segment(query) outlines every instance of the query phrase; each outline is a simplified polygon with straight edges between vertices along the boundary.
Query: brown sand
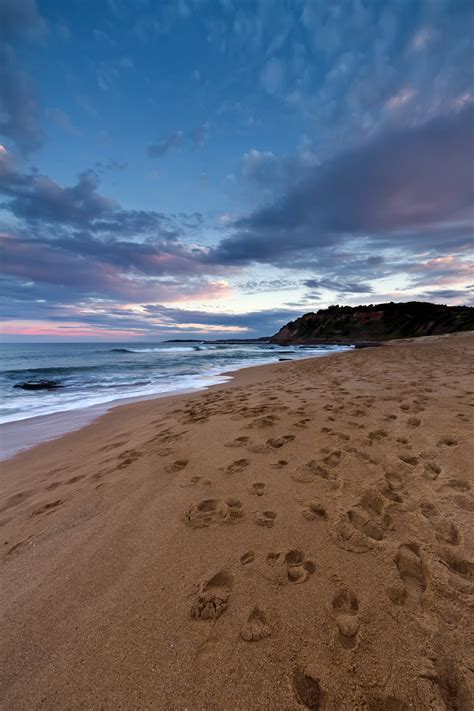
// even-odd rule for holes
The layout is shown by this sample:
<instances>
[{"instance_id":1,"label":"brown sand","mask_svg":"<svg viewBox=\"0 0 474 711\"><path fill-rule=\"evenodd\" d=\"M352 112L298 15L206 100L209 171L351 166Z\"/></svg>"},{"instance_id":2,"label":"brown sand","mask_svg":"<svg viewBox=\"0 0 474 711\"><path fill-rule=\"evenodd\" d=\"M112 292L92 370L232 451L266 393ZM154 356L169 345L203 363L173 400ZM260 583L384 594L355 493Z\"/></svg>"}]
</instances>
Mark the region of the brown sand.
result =
<instances>
[{"instance_id":1,"label":"brown sand","mask_svg":"<svg viewBox=\"0 0 474 711\"><path fill-rule=\"evenodd\" d=\"M473 517L474 507L473 476L474 334L464 334L249 369L227 384L199 394L160 399L117 408L92 425L16 456L3 466L0 523L2 527L0 702L2 709L265 709L467 710L473 708Z\"/></svg>"}]
</instances>

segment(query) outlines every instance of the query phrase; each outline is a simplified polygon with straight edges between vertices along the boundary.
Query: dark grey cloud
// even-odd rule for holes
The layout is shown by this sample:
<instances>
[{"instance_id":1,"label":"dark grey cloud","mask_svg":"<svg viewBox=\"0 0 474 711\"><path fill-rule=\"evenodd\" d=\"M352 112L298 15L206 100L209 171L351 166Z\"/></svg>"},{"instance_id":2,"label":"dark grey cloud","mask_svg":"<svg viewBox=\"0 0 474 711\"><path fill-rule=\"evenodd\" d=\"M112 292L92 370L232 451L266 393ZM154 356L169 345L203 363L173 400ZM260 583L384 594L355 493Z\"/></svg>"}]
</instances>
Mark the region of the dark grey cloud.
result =
<instances>
[{"instance_id":1,"label":"dark grey cloud","mask_svg":"<svg viewBox=\"0 0 474 711\"><path fill-rule=\"evenodd\" d=\"M0 5L0 134L14 142L20 152L27 154L39 147L43 140L43 132L40 124L38 104L34 87L26 72L21 67L15 48L15 44L18 38L24 36L33 38L44 32L46 26L39 13L35 0L1 0Z\"/></svg>"},{"instance_id":2,"label":"dark grey cloud","mask_svg":"<svg viewBox=\"0 0 474 711\"><path fill-rule=\"evenodd\" d=\"M99 233L111 236L138 236L142 239L150 236L173 241L180 235L198 228L201 223L201 217L198 213L173 215L167 215L155 211L125 210L115 201L99 193L99 179L95 170L84 171L78 177L77 183L70 187L63 187L48 177L37 173L23 173L18 170L9 155L0 156L0 191L7 199L0 205L19 219L34 227L37 235L42 236L47 233L56 238L63 236L71 229L78 229L93 233ZM108 164L109 169L122 169L122 165ZM50 225L55 225L55 231L51 234Z\"/></svg>"},{"instance_id":3,"label":"dark grey cloud","mask_svg":"<svg viewBox=\"0 0 474 711\"><path fill-rule=\"evenodd\" d=\"M276 264L289 263L300 253L314 253L320 249L339 246L354 238L365 239L380 246L401 247L413 251L424 248L464 249L471 244L469 238L474 201L474 187L472 173L472 160L474 145L474 108L469 106L462 110L438 117L421 126L389 131L312 169L311 174L282 197L234 223L235 232L223 240L209 257L219 263L240 264L263 262Z\"/></svg>"},{"instance_id":4,"label":"dark grey cloud","mask_svg":"<svg viewBox=\"0 0 474 711\"><path fill-rule=\"evenodd\" d=\"M92 171L82 173L73 187L63 187L46 176L36 173L21 173L6 152L0 156L0 193L6 197L1 207L17 218L17 225L5 224L4 234L0 235L1 269L9 277L68 290L75 299L81 293L85 298L110 296L136 301L153 298L165 299L165 294L181 299L188 294L211 293L219 288L208 284L204 275L220 272L219 265L210 269L203 258L205 249L186 245L179 238L193 234L202 224L202 216L198 213L165 214L154 211L127 210L99 193L97 174ZM167 282L161 280L168 276L172 278ZM178 274L180 281L172 282Z\"/></svg>"},{"instance_id":5,"label":"dark grey cloud","mask_svg":"<svg viewBox=\"0 0 474 711\"><path fill-rule=\"evenodd\" d=\"M474 306L474 285L461 289L435 289L429 290L420 295L422 298L439 303L445 300L449 302L453 300L464 305L470 306Z\"/></svg>"},{"instance_id":6,"label":"dark grey cloud","mask_svg":"<svg viewBox=\"0 0 474 711\"><path fill-rule=\"evenodd\" d=\"M339 279L324 278L320 279L315 278L313 279L304 280L304 285L312 289L326 289L344 294L355 293L372 293L373 289L369 284L357 281L343 281Z\"/></svg>"},{"instance_id":7,"label":"dark grey cloud","mask_svg":"<svg viewBox=\"0 0 474 711\"><path fill-rule=\"evenodd\" d=\"M61 187L54 181L45 176L38 174L23 174L17 171L8 160L0 160L0 192L7 196L7 200L2 206L17 217L30 221L41 221L47 223L67 223L68 225L87 226L97 219L111 214L116 206L114 201L101 195L97 192L98 182L97 175L92 171L87 171L80 174L77 183L71 187Z\"/></svg>"}]
</instances>

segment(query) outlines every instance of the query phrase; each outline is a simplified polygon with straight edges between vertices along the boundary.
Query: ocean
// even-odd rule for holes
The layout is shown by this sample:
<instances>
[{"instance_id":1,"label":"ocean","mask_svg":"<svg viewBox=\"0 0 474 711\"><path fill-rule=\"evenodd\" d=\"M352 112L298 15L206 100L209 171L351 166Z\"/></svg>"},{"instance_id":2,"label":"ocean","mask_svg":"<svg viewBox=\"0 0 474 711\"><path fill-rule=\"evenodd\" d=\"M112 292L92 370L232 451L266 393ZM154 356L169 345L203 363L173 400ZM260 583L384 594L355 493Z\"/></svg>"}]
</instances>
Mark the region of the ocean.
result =
<instances>
[{"instance_id":1,"label":"ocean","mask_svg":"<svg viewBox=\"0 0 474 711\"><path fill-rule=\"evenodd\" d=\"M324 356L339 351L348 350L351 346L324 345L312 347L296 346L284 347L262 343L244 344L211 344L191 342L174 343L135 344L127 343L58 343L0 344L0 423L9 423L36 417L113 403L125 399L171 394L178 391L188 391L203 388L226 381L229 377L222 374L244 367L276 362L281 358L296 359ZM41 380L56 381L60 387L52 390L24 390L16 386L28 381L36 382Z\"/></svg>"}]
</instances>

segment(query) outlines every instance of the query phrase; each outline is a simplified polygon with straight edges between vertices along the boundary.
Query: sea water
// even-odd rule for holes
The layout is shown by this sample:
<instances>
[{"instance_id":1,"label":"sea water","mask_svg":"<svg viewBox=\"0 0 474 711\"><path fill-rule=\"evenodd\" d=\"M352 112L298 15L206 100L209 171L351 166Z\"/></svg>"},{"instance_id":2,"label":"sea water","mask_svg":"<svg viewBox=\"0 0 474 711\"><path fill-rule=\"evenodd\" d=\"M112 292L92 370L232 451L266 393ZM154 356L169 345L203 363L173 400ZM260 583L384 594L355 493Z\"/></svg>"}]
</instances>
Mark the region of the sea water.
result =
<instances>
[{"instance_id":1,"label":"sea water","mask_svg":"<svg viewBox=\"0 0 474 711\"><path fill-rule=\"evenodd\" d=\"M182 342L178 343L56 343L0 344L0 424L46 415L85 408L126 399L169 394L203 388L228 380L222 374L245 367L276 362L281 358L296 359L323 356L338 351L347 350L350 346L325 345L309 347L297 346L284 347L266 343L218 344ZM23 390L15 386L25 381L56 380L61 387L51 390Z\"/></svg>"}]
</instances>

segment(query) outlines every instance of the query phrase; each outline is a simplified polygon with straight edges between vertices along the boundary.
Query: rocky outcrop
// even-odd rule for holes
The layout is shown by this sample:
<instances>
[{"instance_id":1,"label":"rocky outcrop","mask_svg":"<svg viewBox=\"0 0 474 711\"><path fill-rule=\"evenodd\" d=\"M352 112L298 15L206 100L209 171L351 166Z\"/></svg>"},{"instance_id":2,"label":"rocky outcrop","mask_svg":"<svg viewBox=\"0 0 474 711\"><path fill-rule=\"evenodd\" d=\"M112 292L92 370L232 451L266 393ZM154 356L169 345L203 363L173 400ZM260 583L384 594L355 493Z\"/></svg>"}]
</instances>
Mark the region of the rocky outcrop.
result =
<instances>
[{"instance_id":1,"label":"rocky outcrop","mask_svg":"<svg viewBox=\"0 0 474 711\"><path fill-rule=\"evenodd\" d=\"M363 345L393 339L445 334L460 331L474 330L474 308L465 306L448 306L422 302L390 303L352 307L346 306L334 306L314 312L308 313L287 324L269 340L279 344L299 343L303 344L332 343L359 343Z\"/></svg>"}]
</instances>

